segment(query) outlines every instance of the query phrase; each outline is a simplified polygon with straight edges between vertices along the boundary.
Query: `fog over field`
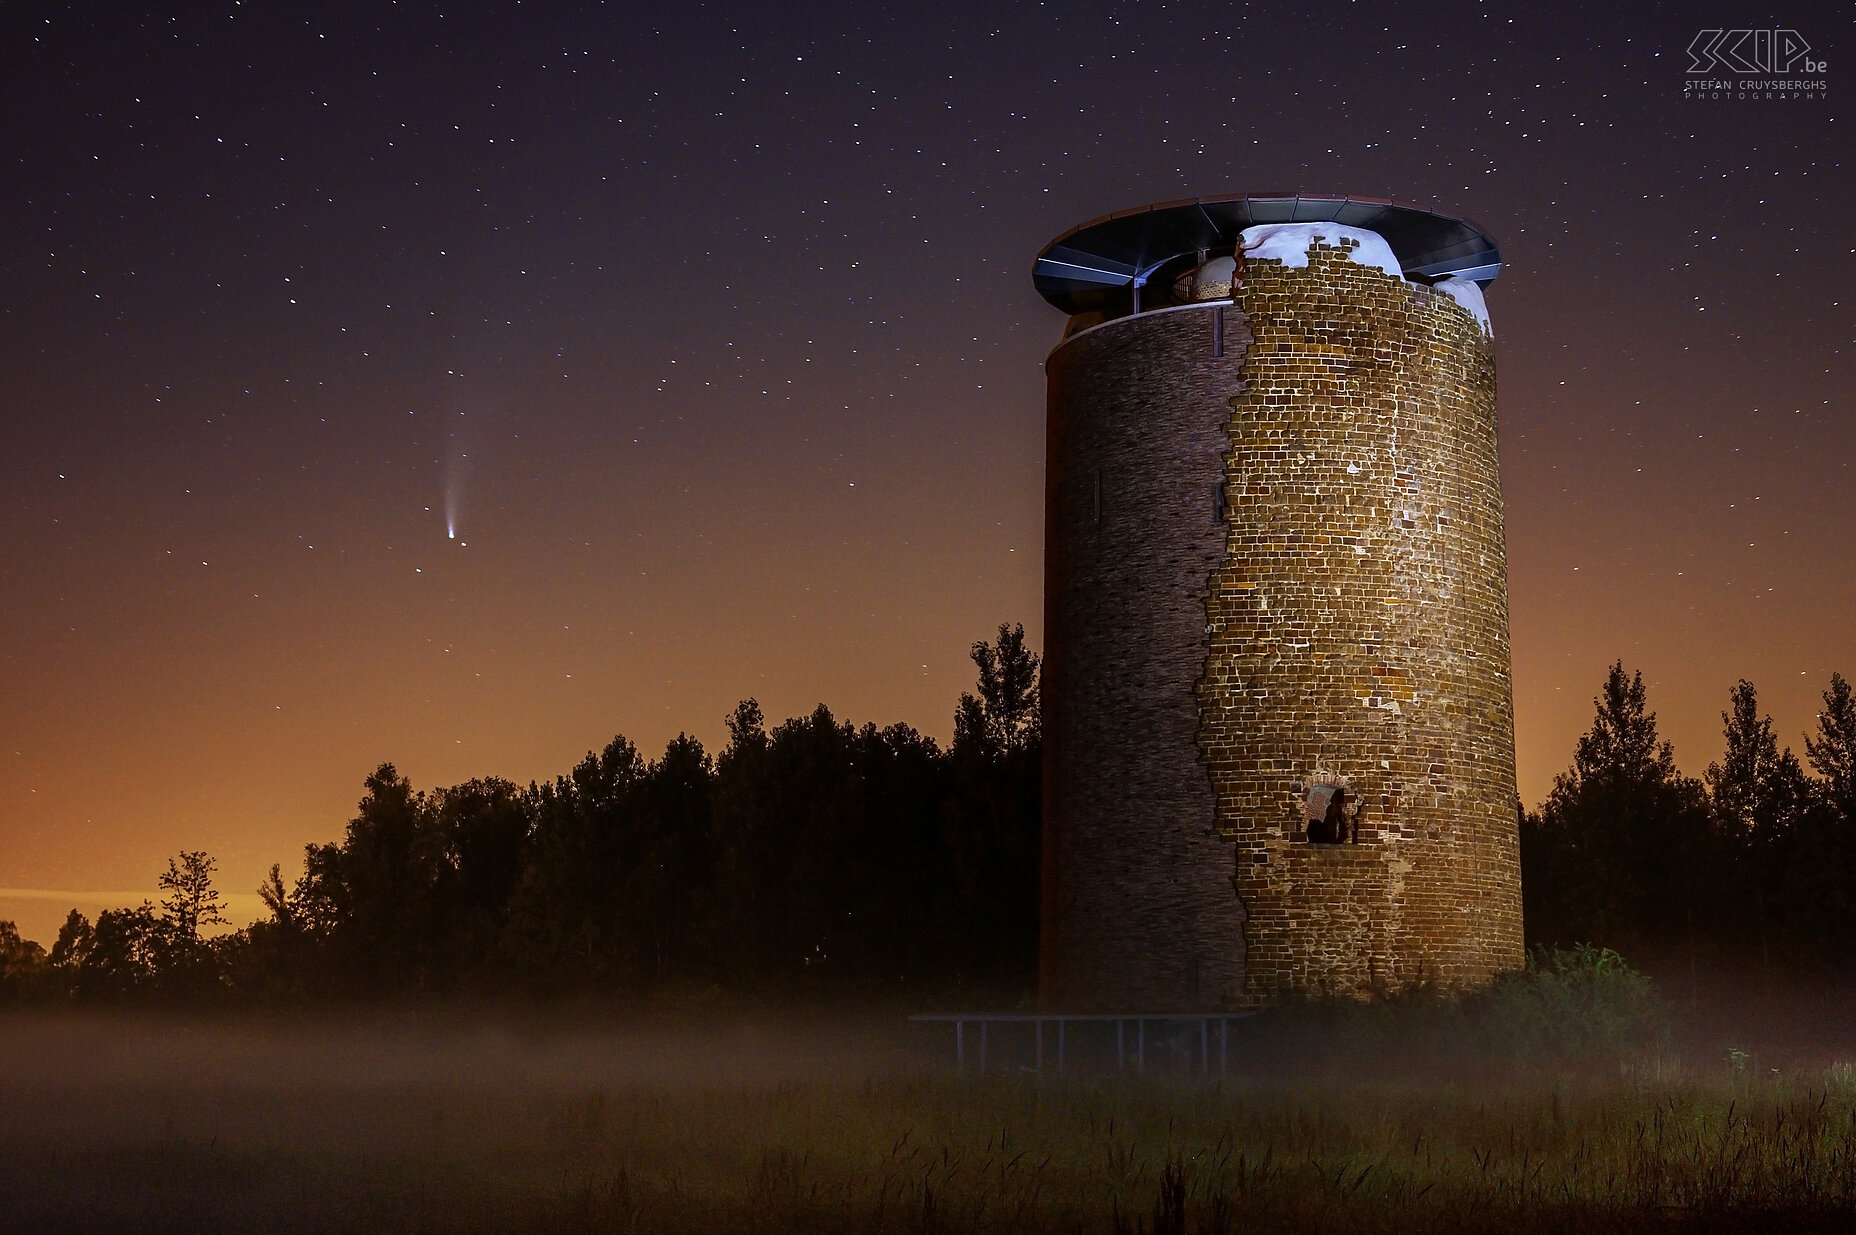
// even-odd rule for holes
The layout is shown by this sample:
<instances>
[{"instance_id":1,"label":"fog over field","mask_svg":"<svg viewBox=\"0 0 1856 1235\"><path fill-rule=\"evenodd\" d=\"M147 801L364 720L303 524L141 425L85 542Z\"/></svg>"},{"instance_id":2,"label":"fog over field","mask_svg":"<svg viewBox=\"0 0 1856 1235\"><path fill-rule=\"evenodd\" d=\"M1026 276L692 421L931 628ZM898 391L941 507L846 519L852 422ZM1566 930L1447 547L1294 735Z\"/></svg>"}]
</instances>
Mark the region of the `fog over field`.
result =
<instances>
[{"instance_id":1,"label":"fog over field","mask_svg":"<svg viewBox=\"0 0 1856 1235\"><path fill-rule=\"evenodd\" d=\"M489 1018L361 1012L294 1023L17 1014L0 1021L0 1143L4 1143L5 1229L179 1229L368 1227L375 1220L500 1225L485 1214L542 1213L625 1170L626 1123L670 1124L685 1101L733 1103L795 1085L836 1089L922 1066L930 1056L910 1050L893 1017L771 1017L752 1021L604 1024L589 1019ZM682 1151L655 1128L645 1136L655 1171ZM705 1154L698 1148L686 1169L700 1176Z\"/></svg>"},{"instance_id":2,"label":"fog over field","mask_svg":"<svg viewBox=\"0 0 1856 1235\"><path fill-rule=\"evenodd\" d=\"M995 1027L989 1074L955 1073L947 1026L908 1025L897 1012L551 1013L449 1008L323 1014L296 1021L13 1013L0 1022L0 1231L420 1230L1104 1231L1721 1229L1756 1212L1770 1229L1832 1229L1856 1212L1856 1079L1846 1010L1777 1000L1744 1024L1702 1017L1582 1060L1551 1060L1489 1037L1462 1008L1419 1001L1375 1010L1331 1006L1242 1027L1229 1076L1198 1075L1153 1027L1145 1074L1092 1065L1034 1073L1024 1043Z\"/></svg>"}]
</instances>

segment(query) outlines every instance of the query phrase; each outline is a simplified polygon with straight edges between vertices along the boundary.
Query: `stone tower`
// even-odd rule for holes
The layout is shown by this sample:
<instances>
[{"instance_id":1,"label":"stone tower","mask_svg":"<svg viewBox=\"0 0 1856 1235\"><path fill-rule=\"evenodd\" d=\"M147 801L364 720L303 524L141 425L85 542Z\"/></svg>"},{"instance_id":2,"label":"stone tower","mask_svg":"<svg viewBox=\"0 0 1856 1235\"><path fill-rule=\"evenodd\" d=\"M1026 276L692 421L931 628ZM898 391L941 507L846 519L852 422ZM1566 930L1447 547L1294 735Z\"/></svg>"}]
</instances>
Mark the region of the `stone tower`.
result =
<instances>
[{"instance_id":1,"label":"stone tower","mask_svg":"<svg viewBox=\"0 0 1856 1235\"><path fill-rule=\"evenodd\" d=\"M1044 701L1045 781L1041 975L1044 1003L1059 1011L1188 1011L1253 1006L1290 993L1369 993L1421 983L1468 985L1522 964L1515 772L1492 338L1480 291L1500 270L1495 242L1469 222L1373 199L1284 195L1173 202L1088 222L1048 245L1035 267L1039 292L1072 317L1049 362Z\"/></svg>"}]
</instances>

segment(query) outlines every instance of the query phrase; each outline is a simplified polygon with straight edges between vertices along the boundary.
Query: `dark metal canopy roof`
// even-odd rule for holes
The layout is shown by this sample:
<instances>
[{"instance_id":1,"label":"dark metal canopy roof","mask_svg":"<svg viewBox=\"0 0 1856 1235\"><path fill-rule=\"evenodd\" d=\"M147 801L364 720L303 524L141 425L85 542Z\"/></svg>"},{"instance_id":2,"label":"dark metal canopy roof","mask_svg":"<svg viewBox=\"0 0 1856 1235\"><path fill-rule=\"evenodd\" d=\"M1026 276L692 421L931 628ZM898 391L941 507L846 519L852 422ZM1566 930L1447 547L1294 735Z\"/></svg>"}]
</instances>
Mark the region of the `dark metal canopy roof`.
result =
<instances>
[{"instance_id":1,"label":"dark metal canopy roof","mask_svg":"<svg viewBox=\"0 0 1856 1235\"><path fill-rule=\"evenodd\" d=\"M1499 274L1500 256L1495 240L1476 224L1418 207L1375 198L1288 193L1201 198L1155 204L1107 215L1076 227L1051 242L1038 257L1033 276L1038 292L1053 305L1071 314L1092 307L1102 292L1144 281L1156 269L1177 258L1204 249L1232 248L1244 228L1266 223L1329 222L1370 230L1384 237L1407 274L1468 278L1485 287Z\"/></svg>"}]
</instances>

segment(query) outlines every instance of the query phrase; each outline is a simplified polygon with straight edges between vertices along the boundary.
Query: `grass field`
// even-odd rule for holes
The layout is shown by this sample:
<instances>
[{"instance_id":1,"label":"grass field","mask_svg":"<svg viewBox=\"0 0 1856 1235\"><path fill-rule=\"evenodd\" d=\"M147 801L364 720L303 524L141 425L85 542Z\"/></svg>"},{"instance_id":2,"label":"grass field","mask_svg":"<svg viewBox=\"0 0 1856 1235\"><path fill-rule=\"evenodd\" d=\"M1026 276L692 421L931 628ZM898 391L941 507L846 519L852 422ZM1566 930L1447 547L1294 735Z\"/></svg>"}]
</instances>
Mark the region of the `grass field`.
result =
<instances>
[{"instance_id":1,"label":"grass field","mask_svg":"<svg viewBox=\"0 0 1856 1235\"><path fill-rule=\"evenodd\" d=\"M1383 1074L1369 1066L1286 1067L1235 1077L995 1074L982 1080L952 1076L941 1041L912 1038L890 1017L818 1021L792 1015L693 1025L373 1017L299 1025L13 1016L0 1020L0 1224L9 1230L186 1231L1237 1231L1850 1229L1856 1225L1856 1074L1837 1064L1775 1071L1740 1058L1569 1072L1492 1066Z\"/></svg>"}]
</instances>

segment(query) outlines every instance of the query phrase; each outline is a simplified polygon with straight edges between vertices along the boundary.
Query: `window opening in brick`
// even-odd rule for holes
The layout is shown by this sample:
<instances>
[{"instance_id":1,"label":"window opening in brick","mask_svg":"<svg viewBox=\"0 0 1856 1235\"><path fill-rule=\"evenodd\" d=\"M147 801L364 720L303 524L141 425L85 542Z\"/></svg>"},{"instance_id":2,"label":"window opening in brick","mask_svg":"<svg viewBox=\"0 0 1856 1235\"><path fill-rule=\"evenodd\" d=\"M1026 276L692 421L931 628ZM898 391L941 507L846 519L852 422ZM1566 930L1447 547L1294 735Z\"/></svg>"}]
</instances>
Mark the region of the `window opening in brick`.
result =
<instances>
[{"instance_id":1,"label":"window opening in brick","mask_svg":"<svg viewBox=\"0 0 1856 1235\"><path fill-rule=\"evenodd\" d=\"M1226 509L1226 487L1225 482L1221 481L1214 487L1213 498L1213 524L1220 524L1225 521Z\"/></svg>"},{"instance_id":2,"label":"window opening in brick","mask_svg":"<svg viewBox=\"0 0 1856 1235\"><path fill-rule=\"evenodd\" d=\"M1092 524L1099 526L1101 522L1102 506L1102 481L1101 472L1099 468L1093 472L1092 488Z\"/></svg>"},{"instance_id":3,"label":"window opening in brick","mask_svg":"<svg viewBox=\"0 0 1856 1235\"><path fill-rule=\"evenodd\" d=\"M1309 788L1307 797L1306 830L1310 843L1333 844L1349 843L1350 838L1345 787L1337 785L1314 785Z\"/></svg>"}]
</instances>

